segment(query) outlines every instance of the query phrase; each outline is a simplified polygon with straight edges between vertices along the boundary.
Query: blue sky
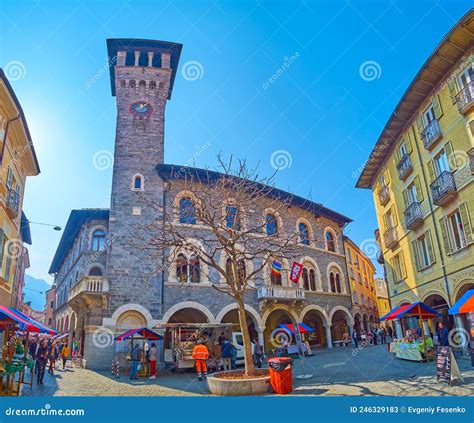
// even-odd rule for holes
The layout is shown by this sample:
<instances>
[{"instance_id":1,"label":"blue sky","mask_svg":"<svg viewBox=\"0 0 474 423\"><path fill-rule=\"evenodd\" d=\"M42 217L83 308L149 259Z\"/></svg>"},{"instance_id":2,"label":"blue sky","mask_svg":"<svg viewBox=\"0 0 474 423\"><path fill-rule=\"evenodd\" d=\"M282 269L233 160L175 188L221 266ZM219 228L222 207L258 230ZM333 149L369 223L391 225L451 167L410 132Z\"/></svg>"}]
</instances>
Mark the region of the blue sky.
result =
<instances>
[{"instance_id":1,"label":"blue sky","mask_svg":"<svg viewBox=\"0 0 474 423\"><path fill-rule=\"evenodd\" d=\"M419 68L447 32L468 9L471 2L458 0L438 1L178 1L7 1L0 12L0 64L11 76L11 83L24 109L42 170L40 176L28 179L24 209L31 221L64 225L72 208L109 207L112 166L99 166L93 161L103 152L113 152L115 129L115 99L111 95L106 59L106 38L144 38L179 42L184 45L173 94L166 111L165 162L182 164L194 159L197 166L215 166L217 153L248 159L250 165L259 165L262 174L273 174L271 158L283 150L283 163L292 164L278 173L276 180L279 187L313 199L354 219L346 233L359 245L371 247L376 221L371 192L354 188L358 173L392 111ZM32 225L31 275L52 281L48 269L61 235L47 227ZM197 74L192 73L193 62L197 62Z\"/></svg>"}]
</instances>

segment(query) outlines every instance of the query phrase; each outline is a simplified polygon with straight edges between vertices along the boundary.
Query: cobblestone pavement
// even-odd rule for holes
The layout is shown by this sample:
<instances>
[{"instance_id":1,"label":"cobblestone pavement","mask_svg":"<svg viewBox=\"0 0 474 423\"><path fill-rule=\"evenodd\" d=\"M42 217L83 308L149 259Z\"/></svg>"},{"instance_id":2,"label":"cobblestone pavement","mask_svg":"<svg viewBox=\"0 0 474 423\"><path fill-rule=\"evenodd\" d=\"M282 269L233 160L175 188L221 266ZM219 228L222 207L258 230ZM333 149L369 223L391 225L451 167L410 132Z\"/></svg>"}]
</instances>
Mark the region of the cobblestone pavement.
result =
<instances>
[{"instance_id":1,"label":"cobblestone pavement","mask_svg":"<svg viewBox=\"0 0 474 423\"><path fill-rule=\"evenodd\" d=\"M470 360L458 359L458 363L464 378L464 383L451 387L445 382L436 382L436 369L434 363L418 363L396 359L389 354L385 345L367 347L361 350L337 348L333 350L321 350L305 360L295 360L294 372L297 376L303 374L312 374L312 378L304 379L294 378L294 395L383 395L405 396L474 395L474 371L470 366ZM154 380L143 379L133 383L124 375L118 379L111 377L107 372L99 373L89 370L68 367L65 371L57 370L55 376L45 375L45 385L24 388L23 395L48 396L73 396L77 395L90 396L145 396L204 395L208 394L206 382L198 382L195 373L173 374L164 371Z\"/></svg>"}]
</instances>

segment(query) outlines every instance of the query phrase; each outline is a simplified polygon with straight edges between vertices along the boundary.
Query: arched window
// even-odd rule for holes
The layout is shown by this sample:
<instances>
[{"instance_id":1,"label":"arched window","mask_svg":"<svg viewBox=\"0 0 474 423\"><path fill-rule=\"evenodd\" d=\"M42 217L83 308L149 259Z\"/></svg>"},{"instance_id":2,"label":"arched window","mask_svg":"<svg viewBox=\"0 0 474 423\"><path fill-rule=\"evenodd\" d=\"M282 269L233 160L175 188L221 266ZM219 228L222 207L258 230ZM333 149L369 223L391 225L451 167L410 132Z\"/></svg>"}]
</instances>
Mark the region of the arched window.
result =
<instances>
[{"instance_id":1,"label":"arched window","mask_svg":"<svg viewBox=\"0 0 474 423\"><path fill-rule=\"evenodd\" d=\"M194 283L200 283L200 262L199 257L193 256L189 259L183 254L179 254L177 258L176 267L176 274L178 282L185 283L189 282Z\"/></svg>"},{"instance_id":2,"label":"arched window","mask_svg":"<svg viewBox=\"0 0 474 423\"><path fill-rule=\"evenodd\" d=\"M273 214L267 214L266 217L266 232L269 236L277 234L278 232L277 220Z\"/></svg>"},{"instance_id":3,"label":"arched window","mask_svg":"<svg viewBox=\"0 0 474 423\"><path fill-rule=\"evenodd\" d=\"M226 227L232 229L236 230L240 230L241 229L241 225L238 207L234 206L227 206L226 209L226 214L225 219Z\"/></svg>"},{"instance_id":4,"label":"arched window","mask_svg":"<svg viewBox=\"0 0 474 423\"><path fill-rule=\"evenodd\" d=\"M184 283L188 281L188 266L187 259L183 254L179 254L177 258L177 266L176 270L177 278L178 282L180 282Z\"/></svg>"},{"instance_id":5,"label":"arched window","mask_svg":"<svg viewBox=\"0 0 474 423\"><path fill-rule=\"evenodd\" d=\"M196 224L196 212L194 203L191 198L187 197L183 197L185 198L180 199L179 206L179 222L185 224Z\"/></svg>"},{"instance_id":6,"label":"arched window","mask_svg":"<svg viewBox=\"0 0 474 423\"><path fill-rule=\"evenodd\" d=\"M142 188L142 177L139 175L138 175L134 177L133 184L133 188L136 190L141 190Z\"/></svg>"},{"instance_id":7,"label":"arched window","mask_svg":"<svg viewBox=\"0 0 474 423\"><path fill-rule=\"evenodd\" d=\"M304 245L309 245L310 243L309 229L307 225L305 223L301 222L300 222L298 226L299 233L300 243Z\"/></svg>"},{"instance_id":8,"label":"arched window","mask_svg":"<svg viewBox=\"0 0 474 423\"><path fill-rule=\"evenodd\" d=\"M106 233L103 229L98 229L93 232L92 239L92 250L95 251L100 251L104 250L105 246Z\"/></svg>"},{"instance_id":9,"label":"arched window","mask_svg":"<svg viewBox=\"0 0 474 423\"><path fill-rule=\"evenodd\" d=\"M189 263L189 278L191 283L199 283L200 281L200 262L199 257L195 256L194 256L190 258Z\"/></svg>"},{"instance_id":10,"label":"arched window","mask_svg":"<svg viewBox=\"0 0 474 423\"><path fill-rule=\"evenodd\" d=\"M103 273L101 268L97 266L93 266L89 271L89 276L103 276Z\"/></svg>"},{"instance_id":11,"label":"arched window","mask_svg":"<svg viewBox=\"0 0 474 423\"><path fill-rule=\"evenodd\" d=\"M336 287L336 291L337 293L341 293L342 292L341 287L340 274L338 273L336 273L335 278Z\"/></svg>"},{"instance_id":12,"label":"arched window","mask_svg":"<svg viewBox=\"0 0 474 423\"><path fill-rule=\"evenodd\" d=\"M244 259L240 259L238 260L237 269L237 275L239 283L242 284L245 282L246 276L246 266L245 261ZM231 258L227 258L226 263L226 272L228 276L228 278L232 281L233 277L232 264L232 260Z\"/></svg>"},{"instance_id":13,"label":"arched window","mask_svg":"<svg viewBox=\"0 0 474 423\"><path fill-rule=\"evenodd\" d=\"M316 291L316 274L314 269L312 267L309 272L310 285L310 289L313 291Z\"/></svg>"},{"instance_id":14,"label":"arched window","mask_svg":"<svg viewBox=\"0 0 474 423\"><path fill-rule=\"evenodd\" d=\"M308 269L305 267L304 266L302 273L303 282L303 286L305 290L310 290L309 275Z\"/></svg>"},{"instance_id":15,"label":"arched window","mask_svg":"<svg viewBox=\"0 0 474 423\"><path fill-rule=\"evenodd\" d=\"M326 249L329 251L335 252L336 250L335 241L334 236L332 232L328 230L325 235L326 241Z\"/></svg>"},{"instance_id":16,"label":"arched window","mask_svg":"<svg viewBox=\"0 0 474 423\"><path fill-rule=\"evenodd\" d=\"M356 305L358 302L358 297L357 292L354 292L353 296L353 300Z\"/></svg>"},{"instance_id":17,"label":"arched window","mask_svg":"<svg viewBox=\"0 0 474 423\"><path fill-rule=\"evenodd\" d=\"M330 275L330 291L332 292L336 292L336 287L335 276L333 272L331 272Z\"/></svg>"}]
</instances>

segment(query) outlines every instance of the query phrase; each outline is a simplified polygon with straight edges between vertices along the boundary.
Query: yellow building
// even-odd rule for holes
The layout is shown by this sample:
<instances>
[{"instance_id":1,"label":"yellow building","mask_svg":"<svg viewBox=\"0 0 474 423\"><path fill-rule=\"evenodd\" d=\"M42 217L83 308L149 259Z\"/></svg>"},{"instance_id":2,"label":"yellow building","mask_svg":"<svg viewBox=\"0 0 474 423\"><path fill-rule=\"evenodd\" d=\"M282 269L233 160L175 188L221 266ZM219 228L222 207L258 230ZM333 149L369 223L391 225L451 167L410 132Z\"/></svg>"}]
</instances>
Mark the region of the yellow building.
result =
<instances>
[{"instance_id":1,"label":"yellow building","mask_svg":"<svg viewBox=\"0 0 474 423\"><path fill-rule=\"evenodd\" d=\"M375 282L375 290L378 308L379 316L383 316L389 312L391 308L390 307L390 302L388 294L387 285L385 280L380 278L376 278L374 282Z\"/></svg>"},{"instance_id":2,"label":"yellow building","mask_svg":"<svg viewBox=\"0 0 474 423\"><path fill-rule=\"evenodd\" d=\"M454 322L446 311L466 290L474 287L474 242L473 229L474 203L474 76L473 69L474 13L472 9L450 31L424 64L403 96L382 132L369 158L357 183L357 187L372 189L381 237L381 244L392 307L409 302L422 301L441 312L444 324L462 326L461 315Z\"/></svg>"},{"instance_id":3,"label":"yellow building","mask_svg":"<svg viewBox=\"0 0 474 423\"><path fill-rule=\"evenodd\" d=\"M372 262L356 244L348 237L344 235L344 246L349 277L352 300L352 314L354 318L354 325L359 329L365 329L366 331L377 323L379 315L378 311L374 280L375 272L375 268Z\"/></svg>"},{"instance_id":4,"label":"yellow building","mask_svg":"<svg viewBox=\"0 0 474 423\"><path fill-rule=\"evenodd\" d=\"M3 71L0 68L0 163L1 167L0 188L0 304L8 306L12 305L12 294L14 287L16 260L24 258L22 237L20 232L24 189L27 176L39 175L39 167L24 114L17 98Z\"/></svg>"}]
</instances>

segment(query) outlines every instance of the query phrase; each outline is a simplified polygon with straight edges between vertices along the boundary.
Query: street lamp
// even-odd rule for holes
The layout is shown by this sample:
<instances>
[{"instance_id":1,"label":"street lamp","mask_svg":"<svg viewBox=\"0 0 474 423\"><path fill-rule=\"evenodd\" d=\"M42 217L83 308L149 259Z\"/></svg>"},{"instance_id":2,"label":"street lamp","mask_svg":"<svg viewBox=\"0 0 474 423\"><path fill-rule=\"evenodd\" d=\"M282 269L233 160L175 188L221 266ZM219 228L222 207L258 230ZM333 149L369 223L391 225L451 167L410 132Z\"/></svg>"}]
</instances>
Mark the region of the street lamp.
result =
<instances>
[{"instance_id":1,"label":"street lamp","mask_svg":"<svg viewBox=\"0 0 474 423\"><path fill-rule=\"evenodd\" d=\"M36 222L28 221L29 224L35 224L44 226L48 226L53 228L53 230L57 231L61 231L62 229L62 227L58 225L55 225L46 223Z\"/></svg>"}]
</instances>

